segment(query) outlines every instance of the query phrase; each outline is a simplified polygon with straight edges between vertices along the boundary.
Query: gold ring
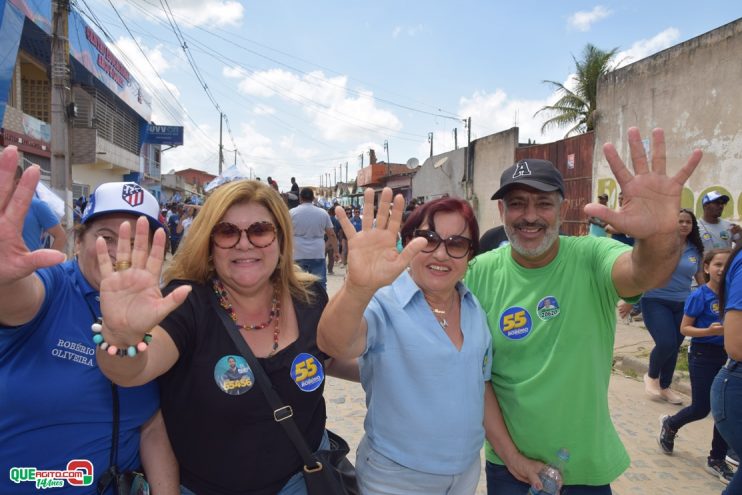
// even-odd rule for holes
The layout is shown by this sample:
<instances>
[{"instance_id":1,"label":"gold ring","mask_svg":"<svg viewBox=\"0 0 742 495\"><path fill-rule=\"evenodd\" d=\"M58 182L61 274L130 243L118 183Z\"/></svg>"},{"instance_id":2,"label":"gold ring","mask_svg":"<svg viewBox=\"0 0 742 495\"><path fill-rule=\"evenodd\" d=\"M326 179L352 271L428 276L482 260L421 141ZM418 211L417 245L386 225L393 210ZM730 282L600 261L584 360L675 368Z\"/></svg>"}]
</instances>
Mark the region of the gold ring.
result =
<instances>
[{"instance_id":1,"label":"gold ring","mask_svg":"<svg viewBox=\"0 0 742 495\"><path fill-rule=\"evenodd\" d=\"M115 262L114 267L115 271L123 271L130 268L133 264L129 261L119 261Z\"/></svg>"}]
</instances>

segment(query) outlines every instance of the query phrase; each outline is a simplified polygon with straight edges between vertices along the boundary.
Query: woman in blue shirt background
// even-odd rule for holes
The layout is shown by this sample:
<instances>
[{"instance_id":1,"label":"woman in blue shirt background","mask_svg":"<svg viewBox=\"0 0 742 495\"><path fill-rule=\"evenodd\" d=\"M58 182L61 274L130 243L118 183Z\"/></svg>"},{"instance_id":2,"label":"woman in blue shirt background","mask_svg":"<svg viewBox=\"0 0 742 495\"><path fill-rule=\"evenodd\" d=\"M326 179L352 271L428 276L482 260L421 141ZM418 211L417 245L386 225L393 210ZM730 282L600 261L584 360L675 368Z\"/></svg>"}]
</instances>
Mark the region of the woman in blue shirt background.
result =
<instances>
[{"instance_id":1,"label":"woman in blue shirt background","mask_svg":"<svg viewBox=\"0 0 742 495\"><path fill-rule=\"evenodd\" d=\"M647 291L641 299L641 307L645 324L656 344L650 355L648 374L644 375L645 390L651 396L660 398L672 404L682 404L682 398L669 388L672 382L679 349L684 337L680 332L680 328L685 301L690 294L691 284L694 276L699 284L703 284L702 263L703 245L700 237L697 220L693 212L687 209L681 209L679 215L679 234L685 237L685 247L669 282L663 287Z\"/></svg>"}]
</instances>

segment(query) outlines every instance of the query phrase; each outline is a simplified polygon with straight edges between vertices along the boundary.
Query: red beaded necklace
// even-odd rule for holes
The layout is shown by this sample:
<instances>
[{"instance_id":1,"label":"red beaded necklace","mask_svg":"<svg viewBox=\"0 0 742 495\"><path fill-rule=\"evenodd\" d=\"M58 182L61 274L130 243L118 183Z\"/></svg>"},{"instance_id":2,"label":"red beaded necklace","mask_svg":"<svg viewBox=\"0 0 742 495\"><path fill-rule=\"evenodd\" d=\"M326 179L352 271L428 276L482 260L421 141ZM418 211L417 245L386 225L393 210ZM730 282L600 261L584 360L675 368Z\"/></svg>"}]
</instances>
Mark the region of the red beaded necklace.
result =
<instances>
[{"instance_id":1,"label":"red beaded necklace","mask_svg":"<svg viewBox=\"0 0 742 495\"><path fill-rule=\"evenodd\" d=\"M267 321L254 325L249 324L245 325L240 325L237 320L237 316L228 298L228 292L220 280L216 277L213 281L213 289L218 298L219 302L239 329L246 330L260 330L268 327L275 320L273 335L273 345L268 357L272 356L277 352L279 344L280 324L280 301L278 297L278 292L274 286L274 290L271 309L269 317Z\"/></svg>"}]
</instances>

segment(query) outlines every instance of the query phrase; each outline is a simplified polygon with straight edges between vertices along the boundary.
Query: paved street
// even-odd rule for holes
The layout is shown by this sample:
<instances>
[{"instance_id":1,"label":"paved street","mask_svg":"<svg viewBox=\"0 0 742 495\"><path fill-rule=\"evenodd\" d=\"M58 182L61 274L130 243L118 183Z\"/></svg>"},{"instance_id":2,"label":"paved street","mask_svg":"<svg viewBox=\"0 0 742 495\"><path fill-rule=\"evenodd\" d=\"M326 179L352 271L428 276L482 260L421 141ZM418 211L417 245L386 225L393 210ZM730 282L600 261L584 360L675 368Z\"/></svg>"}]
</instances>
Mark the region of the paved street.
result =
<instances>
[{"instance_id":1,"label":"paved street","mask_svg":"<svg viewBox=\"0 0 742 495\"><path fill-rule=\"evenodd\" d=\"M659 414L672 413L681 407L651 400L644 394L642 382L615 372L610 383L609 399L614 422L632 460L631 466L613 485L614 495L696 495L719 494L724 486L715 478L705 472L703 466L709 449L713 422L710 418L689 425L682 429L676 441L675 456L666 456L660 452L656 441ZM363 420L365 413L364 392L359 384L329 378L326 390L329 428L341 434L351 446L351 460L355 455L355 449L363 433ZM331 294L339 288L342 282L342 269L335 269L335 275L329 276L328 289ZM485 483L483 475L477 494L486 494Z\"/></svg>"}]
</instances>

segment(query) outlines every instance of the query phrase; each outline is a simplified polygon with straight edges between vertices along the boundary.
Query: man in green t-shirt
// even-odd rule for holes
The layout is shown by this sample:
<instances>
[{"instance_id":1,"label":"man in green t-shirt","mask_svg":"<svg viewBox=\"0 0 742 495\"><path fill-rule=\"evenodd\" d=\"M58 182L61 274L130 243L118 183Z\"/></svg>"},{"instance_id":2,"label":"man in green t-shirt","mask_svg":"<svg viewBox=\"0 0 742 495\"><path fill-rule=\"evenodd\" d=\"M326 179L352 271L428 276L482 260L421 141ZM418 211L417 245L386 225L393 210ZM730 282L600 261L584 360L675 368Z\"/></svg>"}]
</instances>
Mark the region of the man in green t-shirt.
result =
<instances>
[{"instance_id":1,"label":"man in green t-shirt","mask_svg":"<svg viewBox=\"0 0 742 495\"><path fill-rule=\"evenodd\" d=\"M499 402L499 408L490 406L485 419L488 493L500 495L523 494L536 479L542 462L556 461L557 450L565 448L571 453L563 474L569 493L585 495L611 494L610 484L629 466L629 458L610 419L607 398L615 330L615 304L619 299L634 300L645 290L660 285L671 274L680 255L677 217L683 185L700 161L701 152L697 149L674 177L666 175L664 134L661 129L653 130L651 168L637 128L627 132L635 175L628 170L611 143L604 146L604 154L626 199L619 212L594 202L585 207L585 213L609 223L637 240L633 248L609 239L591 236L559 237L559 227L567 207L563 177L549 161L524 159L503 172L499 190L491 197L496 200L510 245L478 256L469 269L465 282L487 312L493 344L492 387L487 387L486 403Z\"/></svg>"}]
</instances>

